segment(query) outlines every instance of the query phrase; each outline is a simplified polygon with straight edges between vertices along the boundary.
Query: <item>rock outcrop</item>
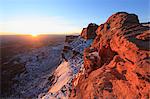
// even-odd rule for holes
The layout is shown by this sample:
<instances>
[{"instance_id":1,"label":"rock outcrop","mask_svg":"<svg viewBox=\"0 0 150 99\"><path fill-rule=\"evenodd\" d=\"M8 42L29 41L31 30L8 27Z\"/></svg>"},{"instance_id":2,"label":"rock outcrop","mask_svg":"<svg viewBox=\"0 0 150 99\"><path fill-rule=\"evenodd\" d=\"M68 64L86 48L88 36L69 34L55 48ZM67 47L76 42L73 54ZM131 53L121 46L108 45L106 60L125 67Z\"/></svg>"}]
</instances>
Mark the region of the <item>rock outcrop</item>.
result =
<instances>
[{"instance_id":1,"label":"rock outcrop","mask_svg":"<svg viewBox=\"0 0 150 99\"><path fill-rule=\"evenodd\" d=\"M88 39L94 39L96 36L96 31L98 27L98 25L94 23L90 23L87 28L83 28L83 29L81 33L81 37L82 37L87 40Z\"/></svg>"},{"instance_id":2,"label":"rock outcrop","mask_svg":"<svg viewBox=\"0 0 150 99\"><path fill-rule=\"evenodd\" d=\"M103 24L101 24L97 29L97 25L92 26L92 30L88 30L91 26L90 24L87 29L83 29L81 36L86 39L90 38L90 35L93 39L93 34L89 35L89 31L93 33L96 31L97 36L94 40L92 45L88 48L84 50L84 64L85 72L75 78L74 77L72 92L70 98L73 99L149 99L150 97L150 41L150 26L144 26L141 24L139 22L138 16L134 14L129 14L125 12L119 12L115 14L108 18L108 20Z\"/></svg>"}]
</instances>

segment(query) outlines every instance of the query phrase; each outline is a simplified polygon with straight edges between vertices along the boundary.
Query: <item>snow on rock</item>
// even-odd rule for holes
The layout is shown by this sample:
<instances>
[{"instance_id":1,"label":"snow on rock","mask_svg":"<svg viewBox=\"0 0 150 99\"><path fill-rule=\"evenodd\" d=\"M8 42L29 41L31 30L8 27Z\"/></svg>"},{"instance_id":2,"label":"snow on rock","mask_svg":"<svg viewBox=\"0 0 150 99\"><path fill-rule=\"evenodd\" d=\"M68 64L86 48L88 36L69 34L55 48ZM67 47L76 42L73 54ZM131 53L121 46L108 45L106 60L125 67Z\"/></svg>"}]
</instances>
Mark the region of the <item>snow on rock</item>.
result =
<instances>
[{"instance_id":1,"label":"snow on rock","mask_svg":"<svg viewBox=\"0 0 150 99\"><path fill-rule=\"evenodd\" d=\"M80 36L72 42L70 43L69 44L70 47L74 49L73 50L77 51L81 53L83 53L84 49L90 45L93 41L93 39L86 40L82 38Z\"/></svg>"},{"instance_id":2,"label":"snow on rock","mask_svg":"<svg viewBox=\"0 0 150 99\"><path fill-rule=\"evenodd\" d=\"M71 77L72 72L69 66L69 63L65 61L66 62L64 62L61 64L59 66L55 71L55 74L54 74L57 78L58 76L57 83L55 83L49 91L49 92L53 93L58 91L59 90L68 82Z\"/></svg>"},{"instance_id":3,"label":"snow on rock","mask_svg":"<svg viewBox=\"0 0 150 99\"><path fill-rule=\"evenodd\" d=\"M51 86L50 87L49 91L47 93L43 93L38 96L39 99L67 99L69 96L71 92L72 88L72 81L76 76L80 75L79 71L83 71L82 74L84 71L83 60L83 56L82 54L85 48L90 46L91 42L92 44L93 39L85 40L79 36L79 37L75 39L70 43L65 44L66 47L66 45L71 48L66 52L63 52L65 58L66 58L57 68L53 74L55 78L54 79ZM74 51L78 53L77 54L73 54Z\"/></svg>"}]
</instances>

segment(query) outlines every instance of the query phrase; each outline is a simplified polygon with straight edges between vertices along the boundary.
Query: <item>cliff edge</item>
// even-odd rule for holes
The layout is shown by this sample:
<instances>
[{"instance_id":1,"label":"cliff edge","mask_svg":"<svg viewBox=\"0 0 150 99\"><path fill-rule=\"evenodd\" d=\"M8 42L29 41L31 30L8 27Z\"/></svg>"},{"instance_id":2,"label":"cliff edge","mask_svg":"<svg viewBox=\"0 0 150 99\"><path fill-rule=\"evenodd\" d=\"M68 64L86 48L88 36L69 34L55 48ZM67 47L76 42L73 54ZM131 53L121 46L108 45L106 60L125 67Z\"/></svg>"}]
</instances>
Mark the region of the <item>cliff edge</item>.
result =
<instances>
[{"instance_id":1,"label":"cliff edge","mask_svg":"<svg viewBox=\"0 0 150 99\"><path fill-rule=\"evenodd\" d=\"M90 23L87 28L83 28L80 36L67 36L65 41L66 41L62 54L63 61L61 63L54 72L52 76L49 77L49 81L52 82L48 92L39 95L39 98L50 99L69 99L67 98L74 99L149 99L150 95L150 51L149 53L150 47L150 28L148 24L142 24L140 23L137 15L124 12L119 12L109 17L107 21L103 24L99 25L99 26L93 23Z\"/></svg>"}]
</instances>

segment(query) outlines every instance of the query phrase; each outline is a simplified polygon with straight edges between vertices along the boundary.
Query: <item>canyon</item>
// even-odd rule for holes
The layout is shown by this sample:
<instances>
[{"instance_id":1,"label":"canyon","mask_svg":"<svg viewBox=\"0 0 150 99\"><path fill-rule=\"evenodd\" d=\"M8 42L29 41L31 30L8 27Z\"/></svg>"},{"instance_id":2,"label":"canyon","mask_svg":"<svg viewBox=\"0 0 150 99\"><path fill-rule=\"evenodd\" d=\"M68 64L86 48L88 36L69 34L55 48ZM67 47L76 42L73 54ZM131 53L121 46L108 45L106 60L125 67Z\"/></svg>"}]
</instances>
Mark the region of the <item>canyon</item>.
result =
<instances>
[{"instance_id":1,"label":"canyon","mask_svg":"<svg viewBox=\"0 0 150 99\"><path fill-rule=\"evenodd\" d=\"M132 14L125 12L117 12L108 18L108 19L105 23L98 25L94 23L91 23L85 28L81 31L80 35L67 35L65 39L65 43L52 47L46 46L33 51L27 54L21 54L16 57L20 57L20 62L26 65L19 68L21 68L18 75L14 79L18 80L20 85L13 85L13 87L16 91L14 93L18 95L21 91L21 98L27 98L50 99L149 99L150 97L150 33L150 23L140 23L138 16L136 14Z\"/></svg>"}]
</instances>

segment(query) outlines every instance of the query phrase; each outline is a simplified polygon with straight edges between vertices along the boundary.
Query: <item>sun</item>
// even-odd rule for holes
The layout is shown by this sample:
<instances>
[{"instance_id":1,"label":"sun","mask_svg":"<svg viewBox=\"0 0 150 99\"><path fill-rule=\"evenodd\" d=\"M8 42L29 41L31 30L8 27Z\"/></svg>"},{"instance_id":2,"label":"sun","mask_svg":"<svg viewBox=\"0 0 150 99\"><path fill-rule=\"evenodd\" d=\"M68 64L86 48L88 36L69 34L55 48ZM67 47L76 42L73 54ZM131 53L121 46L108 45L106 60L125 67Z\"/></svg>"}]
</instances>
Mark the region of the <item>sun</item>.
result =
<instances>
[{"instance_id":1,"label":"sun","mask_svg":"<svg viewBox=\"0 0 150 99\"><path fill-rule=\"evenodd\" d=\"M34 33L30 35L32 35L32 37L37 37L39 35Z\"/></svg>"}]
</instances>

